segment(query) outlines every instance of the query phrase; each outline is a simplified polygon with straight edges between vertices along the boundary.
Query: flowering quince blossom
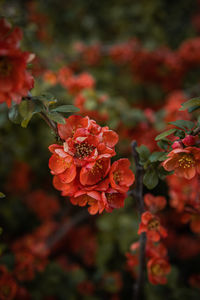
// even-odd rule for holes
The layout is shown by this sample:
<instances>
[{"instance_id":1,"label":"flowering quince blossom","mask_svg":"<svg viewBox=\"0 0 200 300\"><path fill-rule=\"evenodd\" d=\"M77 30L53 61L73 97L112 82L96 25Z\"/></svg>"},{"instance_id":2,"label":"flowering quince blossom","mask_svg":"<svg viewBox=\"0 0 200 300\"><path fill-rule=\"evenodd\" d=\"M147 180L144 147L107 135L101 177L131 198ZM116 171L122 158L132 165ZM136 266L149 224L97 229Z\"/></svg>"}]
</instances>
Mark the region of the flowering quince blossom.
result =
<instances>
[{"instance_id":1,"label":"flowering quince blossom","mask_svg":"<svg viewBox=\"0 0 200 300\"><path fill-rule=\"evenodd\" d=\"M126 159L120 159L111 165L111 159L115 154L114 148L118 140L118 135L107 127L102 127L88 117L83 117L75 115L69 117L64 125L58 125L58 131L59 135L63 141L63 145L54 144L49 147L52 155L49 161L49 167L54 178L53 179L53 184L56 189L60 190L63 196L69 196L72 204L82 206L89 205L88 212L92 214L100 213L104 210L110 212L115 208L123 207L127 191L134 181L135 177L130 168L130 162Z\"/></svg>"},{"instance_id":2,"label":"flowering quince blossom","mask_svg":"<svg viewBox=\"0 0 200 300\"><path fill-rule=\"evenodd\" d=\"M148 209L153 213L154 213L165 208L167 201L166 203L166 198L162 196L153 196L152 194L148 193L144 195L144 201Z\"/></svg>"},{"instance_id":3,"label":"flowering quince blossom","mask_svg":"<svg viewBox=\"0 0 200 300\"><path fill-rule=\"evenodd\" d=\"M17 103L20 103L22 97L27 95L28 91L33 88L34 80L30 73L26 69L28 61L29 63L34 57L34 55L27 52L22 52L19 48L19 43L22 38L22 31L18 28L11 29L11 25L6 21L3 18L0 22L0 103L6 102L9 108L12 100Z\"/></svg>"},{"instance_id":4,"label":"flowering quince blossom","mask_svg":"<svg viewBox=\"0 0 200 300\"><path fill-rule=\"evenodd\" d=\"M176 175L180 177L183 177L187 179L192 179L196 174L197 173L195 172L200 173L200 148L194 147L187 147L183 149L177 148L171 151L168 155L168 159L164 161L163 166L167 171L171 171L174 170Z\"/></svg>"},{"instance_id":5,"label":"flowering quince blossom","mask_svg":"<svg viewBox=\"0 0 200 300\"><path fill-rule=\"evenodd\" d=\"M147 264L148 275L149 281L153 284L166 284L167 281L166 276L170 271L170 266L167 260L163 258L160 258L157 257L150 259Z\"/></svg>"},{"instance_id":6,"label":"flowering quince blossom","mask_svg":"<svg viewBox=\"0 0 200 300\"><path fill-rule=\"evenodd\" d=\"M141 221L138 232L138 234L141 234L142 232L146 232L147 236L148 239L154 241L154 242L158 242L159 241L161 237L165 237L167 236L167 232L163 226L161 226L160 222L158 217L152 214L148 211L147 211L142 214Z\"/></svg>"}]
</instances>

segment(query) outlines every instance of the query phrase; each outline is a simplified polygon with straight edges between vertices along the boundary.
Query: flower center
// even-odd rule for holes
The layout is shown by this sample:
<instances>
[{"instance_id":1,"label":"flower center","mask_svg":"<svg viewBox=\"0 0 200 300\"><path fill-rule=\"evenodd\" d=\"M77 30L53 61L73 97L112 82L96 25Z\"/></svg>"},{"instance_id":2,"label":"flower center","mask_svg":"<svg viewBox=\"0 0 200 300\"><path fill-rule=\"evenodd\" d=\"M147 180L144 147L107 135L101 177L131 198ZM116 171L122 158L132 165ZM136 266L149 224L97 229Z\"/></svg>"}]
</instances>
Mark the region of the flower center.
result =
<instances>
[{"instance_id":1,"label":"flower center","mask_svg":"<svg viewBox=\"0 0 200 300\"><path fill-rule=\"evenodd\" d=\"M93 175L98 173L99 175L100 171L101 173L103 168L102 164L102 160L97 160L99 161L96 161L92 169L91 168L91 172Z\"/></svg>"},{"instance_id":2,"label":"flower center","mask_svg":"<svg viewBox=\"0 0 200 300\"><path fill-rule=\"evenodd\" d=\"M121 179L120 173L121 172L117 171L115 173L114 171L113 177L116 184L120 184L119 183Z\"/></svg>"},{"instance_id":3,"label":"flower center","mask_svg":"<svg viewBox=\"0 0 200 300\"><path fill-rule=\"evenodd\" d=\"M193 155L189 154L183 154L179 160L178 160L180 168L181 167L186 168L190 168L194 166L195 165L195 161L193 157Z\"/></svg>"},{"instance_id":4,"label":"flower center","mask_svg":"<svg viewBox=\"0 0 200 300\"><path fill-rule=\"evenodd\" d=\"M75 157L80 158L78 159L83 159L87 157L92 153L95 148L94 146L90 145L86 142L82 142L84 143L76 144L75 146L76 150L75 153Z\"/></svg>"},{"instance_id":5,"label":"flower center","mask_svg":"<svg viewBox=\"0 0 200 300\"><path fill-rule=\"evenodd\" d=\"M163 270L159 264L156 264L152 266L151 270L153 274L159 276L163 275Z\"/></svg>"},{"instance_id":6,"label":"flower center","mask_svg":"<svg viewBox=\"0 0 200 300\"><path fill-rule=\"evenodd\" d=\"M9 75L11 71L12 67L12 66L8 61L6 58L0 58L0 75L4 76L4 77Z\"/></svg>"},{"instance_id":7,"label":"flower center","mask_svg":"<svg viewBox=\"0 0 200 300\"><path fill-rule=\"evenodd\" d=\"M155 218L151 220L148 225L148 229L151 230L155 230L159 227L160 223L157 219L156 219Z\"/></svg>"},{"instance_id":8,"label":"flower center","mask_svg":"<svg viewBox=\"0 0 200 300\"><path fill-rule=\"evenodd\" d=\"M110 202L110 204L114 202L116 198L116 195L113 193L106 193L106 197L109 204Z\"/></svg>"}]
</instances>

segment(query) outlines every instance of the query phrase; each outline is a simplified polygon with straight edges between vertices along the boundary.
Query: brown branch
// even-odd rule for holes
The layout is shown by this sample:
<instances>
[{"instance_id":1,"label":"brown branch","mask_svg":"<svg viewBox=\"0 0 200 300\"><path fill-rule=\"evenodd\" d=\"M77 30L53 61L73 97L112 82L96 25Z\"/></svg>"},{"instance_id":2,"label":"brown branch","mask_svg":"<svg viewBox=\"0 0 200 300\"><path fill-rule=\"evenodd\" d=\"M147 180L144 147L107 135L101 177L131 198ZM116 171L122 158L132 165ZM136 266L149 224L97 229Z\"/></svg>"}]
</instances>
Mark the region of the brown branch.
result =
<instances>
[{"instance_id":1,"label":"brown branch","mask_svg":"<svg viewBox=\"0 0 200 300\"><path fill-rule=\"evenodd\" d=\"M40 112L39 114L42 118L53 131L55 134L57 141L62 141L62 140L59 135L57 125L57 123L52 120L49 119L45 112ZM34 101L33 98L33 97L30 92L29 92L27 96L23 98L26 100ZM48 114L48 111L46 107L47 112Z\"/></svg>"},{"instance_id":2,"label":"brown branch","mask_svg":"<svg viewBox=\"0 0 200 300\"><path fill-rule=\"evenodd\" d=\"M140 236L139 243L140 244L139 249L139 265L138 276L137 281L134 286L133 297L134 300L144 300L145 298L144 292L145 274L146 264L145 259L146 237L146 233L142 233ZM140 164L139 160L139 156L136 150L137 144L137 142L133 140L132 145L132 153L135 161L136 169L136 182L133 195L134 199L136 199L138 207L139 214L141 220L141 216L145 210L143 196L143 176L144 172L143 168Z\"/></svg>"},{"instance_id":3,"label":"brown branch","mask_svg":"<svg viewBox=\"0 0 200 300\"><path fill-rule=\"evenodd\" d=\"M200 133L200 126L198 127L194 130L192 131L191 135L195 136L196 135Z\"/></svg>"},{"instance_id":4,"label":"brown branch","mask_svg":"<svg viewBox=\"0 0 200 300\"><path fill-rule=\"evenodd\" d=\"M58 133L57 125L54 121L50 120L44 112L40 112L39 114L47 124L54 132L56 136L57 139L60 139L60 137Z\"/></svg>"}]
</instances>

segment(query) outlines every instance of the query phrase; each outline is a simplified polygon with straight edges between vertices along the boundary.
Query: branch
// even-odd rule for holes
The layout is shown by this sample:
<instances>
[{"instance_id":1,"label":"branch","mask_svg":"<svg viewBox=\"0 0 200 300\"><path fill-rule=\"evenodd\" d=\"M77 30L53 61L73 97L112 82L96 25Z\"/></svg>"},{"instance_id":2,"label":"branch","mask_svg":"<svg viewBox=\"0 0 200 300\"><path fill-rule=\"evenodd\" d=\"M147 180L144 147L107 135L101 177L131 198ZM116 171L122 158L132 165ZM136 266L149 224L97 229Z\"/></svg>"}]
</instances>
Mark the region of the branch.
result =
<instances>
[{"instance_id":1,"label":"branch","mask_svg":"<svg viewBox=\"0 0 200 300\"><path fill-rule=\"evenodd\" d=\"M146 236L146 233L142 233L140 236L139 243L140 243L139 250L139 268L137 281L134 286L134 292L133 299L136 300L141 300L145 299L144 293L145 271L146 267L145 258ZM133 141L132 144L132 153L135 161L136 169L136 182L133 195L137 202L140 216L141 220L141 216L145 210L143 196L143 176L144 172L143 168L140 164L139 160L139 156L136 150L137 145L137 141Z\"/></svg>"},{"instance_id":2,"label":"branch","mask_svg":"<svg viewBox=\"0 0 200 300\"><path fill-rule=\"evenodd\" d=\"M55 133L57 141L61 141L62 140L59 135L57 127L57 123L52 120L50 120L46 114L44 113L46 112L40 112L39 114L42 118L53 131ZM31 95L30 91L26 97L24 97L24 99L34 101L33 98L32 93Z\"/></svg>"},{"instance_id":3,"label":"branch","mask_svg":"<svg viewBox=\"0 0 200 300\"><path fill-rule=\"evenodd\" d=\"M60 137L58 133L57 125L54 121L50 120L44 112L41 112L39 113L40 115L51 129L53 130L55 134L57 139L60 140Z\"/></svg>"},{"instance_id":4,"label":"branch","mask_svg":"<svg viewBox=\"0 0 200 300\"><path fill-rule=\"evenodd\" d=\"M198 127L194 130L192 131L191 135L195 136L196 135L200 133L200 126Z\"/></svg>"}]
</instances>

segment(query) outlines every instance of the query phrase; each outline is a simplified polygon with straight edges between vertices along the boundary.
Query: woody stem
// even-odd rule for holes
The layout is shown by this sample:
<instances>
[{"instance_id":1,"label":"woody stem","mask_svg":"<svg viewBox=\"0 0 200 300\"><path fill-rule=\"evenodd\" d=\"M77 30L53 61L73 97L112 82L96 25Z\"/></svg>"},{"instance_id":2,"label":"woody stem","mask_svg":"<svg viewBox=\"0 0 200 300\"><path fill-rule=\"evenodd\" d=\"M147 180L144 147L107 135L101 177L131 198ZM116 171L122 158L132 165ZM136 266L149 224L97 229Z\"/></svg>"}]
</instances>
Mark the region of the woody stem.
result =
<instances>
[{"instance_id":1,"label":"woody stem","mask_svg":"<svg viewBox=\"0 0 200 300\"><path fill-rule=\"evenodd\" d=\"M200 133L200 126L198 127L194 130L193 129L192 135L194 136Z\"/></svg>"},{"instance_id":2,"label":"woody stem","mask_svg":"<svg viewBox=\"0 0 200 300\"><path fill-rule=\"evenodd\" d=\"M53 131L55 134L56 138L59 142L60 139L60 135L59 137L56 121L55 123L54 121L49 119L45 112L41 111L43 112L40 112L39 114L42 118ZM34 101L32 96L30 92L29 92L27 96L24 99L32 101Z\"/></svg>"},{"instance_id":3,"label":"woody stem","mask_svg":"<svg viewBox=\"0 0 200 300\"><path fill-rule=\"evenodd\" d=\"M144 300L145 298L144 292L145 274L146 265L145 260L146 237L146 233L142 233L140 236L139 243L139 264L138 275L137 280L134 286L133 297L134 300ZM138 207L139 214L141 220L141 216L145 210L144 206L143 191L143 176L144 172L143 168L140 164L139 160L139 156L136 150L137 145L137 141L133 141L132 144L132 152L136 167L136 181L134 191L134 199L136 199Z\"/></svg>"},{"instance_id":4,"label":"woody stem","mask_svg":"<svg viewBox=\"0 0 200 300\"><path fill-rule=\"evenodd\" d=\"M47 124L54 132L56 136L56 138L60 139L58 138L60 138L58 132L57 125L54 121L50 120L44 112L41 112L39 113L40 115Z\"/></svg>"}]
</instances>

